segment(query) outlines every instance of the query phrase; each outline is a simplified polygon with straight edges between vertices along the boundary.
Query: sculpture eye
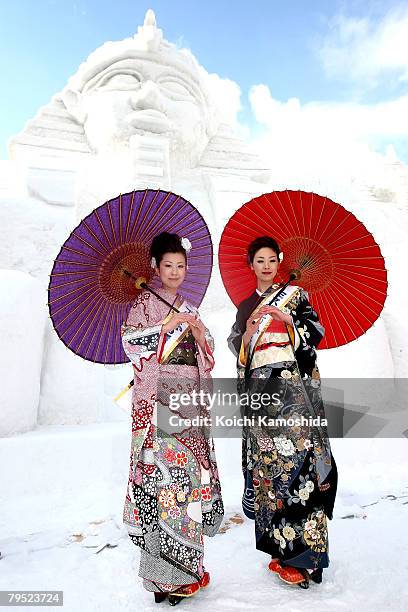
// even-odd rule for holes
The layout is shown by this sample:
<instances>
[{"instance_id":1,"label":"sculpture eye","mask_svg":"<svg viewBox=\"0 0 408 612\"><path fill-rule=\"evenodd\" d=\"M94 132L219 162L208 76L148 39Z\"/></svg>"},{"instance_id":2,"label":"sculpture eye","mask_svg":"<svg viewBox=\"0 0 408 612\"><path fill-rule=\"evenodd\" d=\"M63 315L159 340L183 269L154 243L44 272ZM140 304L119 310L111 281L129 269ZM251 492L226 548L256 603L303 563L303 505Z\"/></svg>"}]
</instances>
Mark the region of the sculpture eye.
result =
<instances>
[{"instance_id":1,"label":"sculpture eye","mask_svg":"<svg viewBox=\"0 0 408 612\"><path fill-rule=\"evenodd\" d=\"M183 83L178 80L174 79L166 79L159 82L159 84L161 89L164 94L169 97L177 100L188 99L193 99L194 96L190 89Z\"/></svg>"},{"instance_id":2,"label":"sculpture eye","mask_svg":"<svg viewBox=\"0 0 408 612\"><path fill-rule=\"evenodd\" d=\"M102 78L98 84L98 88L101 88L109 90L124 90L135 89L140 86L140 81L139 77L135 74L117 73L109 74Z\"/></svg>"}]
</instances>

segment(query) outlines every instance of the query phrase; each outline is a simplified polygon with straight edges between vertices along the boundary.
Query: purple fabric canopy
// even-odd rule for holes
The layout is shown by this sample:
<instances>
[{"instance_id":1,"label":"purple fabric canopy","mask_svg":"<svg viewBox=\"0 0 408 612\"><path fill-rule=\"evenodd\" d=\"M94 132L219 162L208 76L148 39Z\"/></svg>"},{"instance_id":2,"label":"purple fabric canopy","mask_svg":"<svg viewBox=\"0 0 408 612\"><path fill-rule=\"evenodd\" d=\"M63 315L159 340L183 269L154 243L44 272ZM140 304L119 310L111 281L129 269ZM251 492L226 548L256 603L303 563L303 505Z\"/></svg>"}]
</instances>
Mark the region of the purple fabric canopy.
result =
<instances>
[{"instance_id":1,"label":"purple fabric canopy","mask_svg":"<svg viewBox=\"0 0 408 612\"><path fill-rule=\"evenodd\" d=\"M135 278L143 276L153 288L159 286L150 266L149 248L154 236L163 231L173 232L190 240L193 248L188 255L188 271L179 291L191 303L197 306L201 303L209 283L212 267L212 242L206 223L196 208L182 197L170 192L146 189L122 195L107 202L90 213L73 231L62 247L54 263L48 289L50 314L57 334L67 347L85 359L98 363L111 364L124 363L128 361L121 344L120 327L126 319L131 304L138 292L133 279L122 271L126 270Z\"/></svg>"}]
</instances>

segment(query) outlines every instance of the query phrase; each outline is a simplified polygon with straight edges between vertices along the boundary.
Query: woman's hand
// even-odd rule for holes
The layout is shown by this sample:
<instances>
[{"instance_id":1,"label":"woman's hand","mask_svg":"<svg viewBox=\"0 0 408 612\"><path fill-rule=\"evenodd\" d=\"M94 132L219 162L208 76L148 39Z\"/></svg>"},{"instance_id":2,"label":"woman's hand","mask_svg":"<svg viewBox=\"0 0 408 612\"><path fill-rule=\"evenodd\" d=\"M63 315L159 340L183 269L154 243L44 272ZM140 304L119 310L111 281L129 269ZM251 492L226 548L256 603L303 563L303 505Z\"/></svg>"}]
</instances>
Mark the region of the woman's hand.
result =
<instances>
[{"instance_id":1,"label":"woman's hand","mask_svg":"<svg viewBox=\"0 0 408 612\"><path fill-rule=\"evenodd\" d=\"M257 316L261 317L265 315L270 315L274 320L278 320L290 325L293 325L292 318L291 316L283 312L277 307L271 306L266 305L266 306L261 307L257 313Z\"/></svg>"},{"instance_id":2,"label":"woman's hand","mask_svg":"<svg viewBox=\"0 0 408 612\"><path fill-rule=\"evenodd\" d=\"M190 325L194 338L203 350L204 349L205 343L205 327L202 321L197 317L195 318L194 319L194 323L191 323Z\"/></svg>"},{"instance_id":3,"label":"woman's hand","mask_svg":"<svg viewBox=\"0 0 408 612\"><path fill-rule=\"evenodd\" d=\"M252 337L258 330L261 320L261 316L258 317L254 318L250 317L247 321L246 326L246 330L243 335L243 340L245 349L249 343Z\"/></svg>"},{"instance_id":4,"label":"woman's hand","mask_svg":"<svg viewBox=\"0 0 408 612\"><path fill-rule=\"evenodd\" d=\"M284 313L279 309L273 306L262 306L258 311L255 318L253 317L247 320L246 326L246 330L243 335L243 340L245 349L249 343L253 335L258 331L262 317L265 315L270 315L273 319L282 321L287 324L293 325L292 317L288 314Z\"/></svg>"},{"instance_id":5,"label":"woman's hand","mask_svg":"<svg viewBox=\"0 0 408 612\"><path fill-rule=\"evenodd\" d=\"M196 319L194 315L186 313L175 313L172 317L167 323L162 326L162 333L168 333L172 331L182 323L188 323L191 327L196 324Z\"/></svg>"}]
</instances>

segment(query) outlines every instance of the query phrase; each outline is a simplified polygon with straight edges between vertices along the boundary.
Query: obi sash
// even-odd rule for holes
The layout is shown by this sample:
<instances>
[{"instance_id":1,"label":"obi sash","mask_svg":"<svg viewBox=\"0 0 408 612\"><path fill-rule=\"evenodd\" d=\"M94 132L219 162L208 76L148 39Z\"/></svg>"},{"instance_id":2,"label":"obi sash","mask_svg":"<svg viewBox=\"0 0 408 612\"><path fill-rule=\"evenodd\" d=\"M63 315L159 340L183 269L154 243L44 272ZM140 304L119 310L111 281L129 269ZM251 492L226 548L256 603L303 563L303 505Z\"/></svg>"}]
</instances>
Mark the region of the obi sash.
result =
<instances>
[{"instance_id":1,"label":"obi sash","mask_svg":"<svg viewBox=\"0 0 408 612\"><path fill-rule=\"evenodd\" d=\"M173 311L159 324L155 326L139 329L133 326L123 326L122 341L125 352L137 371L142 371L142 359L148 360L155 354L159 363L163 363L168 362L173 352L182 341L185 340L191 330L187 323L182 323L173 330L164 335L162 332L162 325L168 321L173 315ZM184 301L183 304L177 309L181 312L186 312L192 314L197 314L197 310Z\"/></svg>"},{"instance_id":2,"label":"obi sash","mask_svg":"<svg viewBox=\"0 0 408 612\"><path fill-rule=\"evenodd\" d=\"M172 355L176 349L184 341L192 339L191 329L188 323L181 323L174 329L166 334L164 338L163 334L159 341L157 352L157 358L159 363L168 363L171 359ZM178 309L181 312L196 315L198 314L198 310L184 301ZM174 311L171 311L163 322L163 324L167 323L174 315Z\"/></svg>"},{"instance_id":3,"label":"obi sash","mask_svg":"<svg viewBox=\"0 0 408 612\"><path fill-rule=\"evenodd\" d=\"M266 365L295 360L294 351L294 345L295 335L290 336L291 331L284 322L275 320L269 315L264 315L257 331L252 337L250 342L246 350L242 341L239 359L240 365L245 366L249 355L251 360L250 365L250 370ZM300 289L300 287L294 286L288 286L276 299L275 296L279 291L279 286L273 293L266 295L251 314L249 318L255 318L258 312L263 306L268 305L274 306L285 312L286 305Z\"/></svg>"}]
</instances>

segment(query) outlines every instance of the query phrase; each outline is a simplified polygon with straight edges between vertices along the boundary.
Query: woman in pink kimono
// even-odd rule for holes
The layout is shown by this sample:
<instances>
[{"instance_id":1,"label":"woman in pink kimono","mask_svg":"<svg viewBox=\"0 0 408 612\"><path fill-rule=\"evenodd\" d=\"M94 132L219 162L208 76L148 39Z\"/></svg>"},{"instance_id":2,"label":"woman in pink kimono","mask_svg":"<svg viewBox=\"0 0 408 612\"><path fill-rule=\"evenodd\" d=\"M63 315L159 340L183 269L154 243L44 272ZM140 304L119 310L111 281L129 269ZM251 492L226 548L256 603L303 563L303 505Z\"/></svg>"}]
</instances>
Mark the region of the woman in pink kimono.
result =
<instances>
[{"instance_id":1,"label":"woman in pink kimono","mask_svg":"<svg viewBox=\"0 0 408 612\"><path fill-rule=\"evenodd\" d=\"M190 305L176 292L186 276L187 254L191 247L188 239L164 232L154 238L151 247L152 266L160 278L162 286L157 292L172 308L149 291L142 292L136 299L122 328L122 339L124 348L133 365L134 381L132 404L132 438L129 479L124 511L124 520L131 539L141 550L139 574L146 589L153 592L157 603L168 597L170 605L176 605L184 597L190 597L209 584L209 573L204 570L204 535L216 535L223 517L223 506L213 443L206 426L192 426L193 420L183 421L185 417L208 416L207 406L193 400L194 394L208 388L213 363L213 339L199 317L197 309ZM174 398L184 397L182 405L174 404ZM170 423L176 427L169 433Z\"/></svg>"}]
</instances>

